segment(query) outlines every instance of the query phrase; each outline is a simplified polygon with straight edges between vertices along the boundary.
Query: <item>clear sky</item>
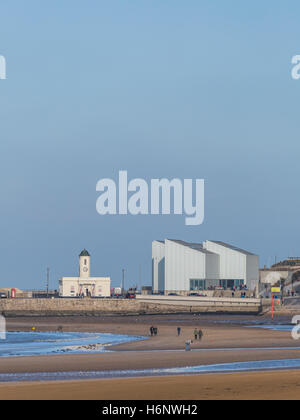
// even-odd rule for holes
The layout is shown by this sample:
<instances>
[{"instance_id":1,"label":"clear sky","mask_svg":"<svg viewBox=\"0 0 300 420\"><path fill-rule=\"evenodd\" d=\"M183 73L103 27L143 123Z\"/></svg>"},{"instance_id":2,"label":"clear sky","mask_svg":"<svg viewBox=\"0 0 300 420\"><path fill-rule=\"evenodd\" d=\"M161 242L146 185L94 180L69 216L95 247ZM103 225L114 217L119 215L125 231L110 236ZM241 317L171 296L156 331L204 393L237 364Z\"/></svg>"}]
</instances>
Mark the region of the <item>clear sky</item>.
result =
<instances>
[{"instance_id":1,"label":"clear sky","mask_svg":"<svg viewBox=\"0 0 300 420\"><path fill-rule=\"evenodd\" d=\"M299 131L300 82L291 78L292 56L300 53L299 1L181 0L53 0L45 2L38 0L2 0L0 10L0 53L7 59L7 80L0 80L0 173L1 199L0 216L1 287L45 288L47 265L51 268L51 288L57 288L59 276L77 275L77 256L84 247L92 254L92 275L111 275L113 285L120 285L122 268L126 269L127 287L138 282L140 264L143 284L151 283L151 243L153 239L174 238L195 241L210 239L226 241L260 255L261 266L291 255L300 256ZM99 216L96 212L96 183L101 178L116 178L121 169L128 171L129 178L204 178L206 182L205 221L200 227L184 226L184 216Z\"/></svg>"}]
</instances>

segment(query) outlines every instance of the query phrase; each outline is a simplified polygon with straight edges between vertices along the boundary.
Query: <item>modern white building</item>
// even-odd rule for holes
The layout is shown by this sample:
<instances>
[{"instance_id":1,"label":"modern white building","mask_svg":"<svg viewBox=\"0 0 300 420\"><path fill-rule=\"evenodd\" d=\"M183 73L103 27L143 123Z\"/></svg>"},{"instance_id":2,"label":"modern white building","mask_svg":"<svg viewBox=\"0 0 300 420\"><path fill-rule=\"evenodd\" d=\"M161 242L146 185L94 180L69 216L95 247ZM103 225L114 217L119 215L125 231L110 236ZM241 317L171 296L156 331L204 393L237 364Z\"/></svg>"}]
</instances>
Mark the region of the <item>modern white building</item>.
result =
<instances>
[{"instance_id":1,"label":"modern white building","mask_svg":"<svg viewBox=\"0 0 300 420\"><path fill-rule=\"evenodd\" d=\"M178 240L170 240L166 239L165 241L154 241L152 244L152 274L153 292L158 292L169 293L173 292L178 293L185 294L191 291L206 290L220 287L224 289L230 289L234 287L247 286L248 289L254 291L259 281L259 260L258 256L244 250L219 241L205 241L203 244L199 243L189 243Z\"/></svg>"},{"instance_id":2,"label":"modern white building","mask_svg":"<svg viewBox=\"0 0 300 420\"><path fill-rule=\"evenodd\" d=\"M79 255L79 277L62 277L59 281L59 295L62 297L110 297L110 284L111 282L109 277L90 277L90 255L85 248Z\"/></svg>"},{"instance_id":3,"label":"modern white building","mask_svg":"<svg viewBox=\"0 0 300 420\"><path fill-rule=\"evenodd\" d=\"M259 257L251 252L242 249L225 243L220 241L206 241L202 244L204 248L219 255L220 259L220 286L224 288L231 288L234 286L246 285L251 290L255 290L256 287L259 281Z\"/></svg>"}]
</instances>

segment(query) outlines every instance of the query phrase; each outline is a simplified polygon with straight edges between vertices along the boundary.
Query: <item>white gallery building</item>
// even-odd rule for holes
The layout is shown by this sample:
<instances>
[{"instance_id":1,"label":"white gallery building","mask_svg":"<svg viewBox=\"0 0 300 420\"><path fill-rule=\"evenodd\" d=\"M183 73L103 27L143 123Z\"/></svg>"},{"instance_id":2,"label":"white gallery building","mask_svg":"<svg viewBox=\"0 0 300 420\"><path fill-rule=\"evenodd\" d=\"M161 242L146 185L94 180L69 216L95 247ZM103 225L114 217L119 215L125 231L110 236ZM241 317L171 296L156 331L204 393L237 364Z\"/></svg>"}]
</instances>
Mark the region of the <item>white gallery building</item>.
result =
<instances>
[{"instance_id":1,"label":"white gallery building","mask_svg":"<svg viewBox=\"0 0 300 420\"><path fill-rule=\"evenodd\" d=\"M109 277L90 277L90 255L85 248L79 255L79 277L62 277L59 282L59 295L62 297L110 297L110 284L111 282Z\"/></svg>"},{"instance_id":2,"label":"white gallery building","mask_svg":"<svg viewBox=\"0 0 300 420\"><path fill-rule=\"evenodd\" d=\"M220 241L206 241L203 243L190 243L179 240L170 240L166 239L165 241L154 241L152 244L152 284L154 293L161 292L166 294L172 292L185 294L191 291L209 290L211 288L216 288L221 287L225 289L231 289L234 287L247 286L248 290L255 291L259 280L259 257L256 255L244 250Z\"/></svg>"}]
</instances>

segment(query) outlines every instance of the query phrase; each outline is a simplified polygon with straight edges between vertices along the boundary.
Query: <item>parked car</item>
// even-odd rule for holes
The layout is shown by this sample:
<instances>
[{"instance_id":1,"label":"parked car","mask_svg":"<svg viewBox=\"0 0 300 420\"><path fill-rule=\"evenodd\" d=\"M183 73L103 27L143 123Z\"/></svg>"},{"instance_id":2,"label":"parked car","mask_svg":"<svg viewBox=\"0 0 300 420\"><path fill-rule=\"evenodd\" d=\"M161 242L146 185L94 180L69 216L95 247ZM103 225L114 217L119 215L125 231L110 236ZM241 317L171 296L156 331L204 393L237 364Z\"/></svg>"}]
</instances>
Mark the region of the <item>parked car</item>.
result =
<instances>
[{"instance_id":1,"label":"parked car","mask_svg":"<svg viewBox=\"0 0 300 420\"><path fill-rule=\"evenodd\" d=\"M180 296L176 293L169 293L168 296Z\"/></svg>"},{"instance_id":2,"label":"parked car","mask_svg":"<svg viewBox=\"0 0 300 420\"><path fill-rule=\"evenodd\" d=\"M7 296L6 293L2 292L0 294L0 299L4 299L8 297Z\"/></svg>"},{"instance_id":3,"label":"parked car","mask_svg":"<svg viewBox=\"0 0 300 420\"><path fill-rule=\"evenodd\" d=\"M136 293L138 291L134 288L130 288L127 292L125 296L128 299L135 299L136 297Z\"/></svg>"},{"instance_id":4,"label":"parked car","mask_svg":"<svg viewBox=\"0 0 300 420\"><path fill-rule=\"evenodd\" d=\"M126 298L129 299L135 299L136 297L136 293L134 292L130 292L130 291L126 294Z\"/></svg>"}]
</instances>

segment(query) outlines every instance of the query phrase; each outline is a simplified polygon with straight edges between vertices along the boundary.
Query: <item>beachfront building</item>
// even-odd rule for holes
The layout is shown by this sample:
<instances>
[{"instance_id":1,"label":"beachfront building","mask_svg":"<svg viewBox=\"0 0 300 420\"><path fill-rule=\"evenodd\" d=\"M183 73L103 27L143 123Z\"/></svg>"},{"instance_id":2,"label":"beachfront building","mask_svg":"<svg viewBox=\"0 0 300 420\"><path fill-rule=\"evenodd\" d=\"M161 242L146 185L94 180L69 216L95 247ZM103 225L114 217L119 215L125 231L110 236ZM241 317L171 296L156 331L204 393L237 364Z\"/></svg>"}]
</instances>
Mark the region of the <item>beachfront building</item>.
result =
<instances>
[{"instance_id":1,"label":"beachfront building","mask_svg":"<svg viewBox=\"0 0 300 420\"><path fill-rule=\"evenodd\" d=\"M278 262L273 265L269 268L265 267L260 270L260 287L261 295L266 297L271 295L271 287L281 287L282 291L285 296L294 296L295 292L298 296L300 292L300 257L289 257L288 259Z\"/></svg>"},{"instance_id":2,"label":"beachfront building","mask_svg":"<svg viewBox=\"0 0 300 420\"><path fill-rule=\"evenodd\" d=\"M171 293L186 294L197 291L221 289L237 289L246 288L255 292L259 281L259 260L258 256L249 252L226 243L218 241L206 241L203 243L190 243L179 240L166 240L162 241L153 241L152 246L152 285L154 293L162 293L167 294Z\"/></svg>"},{"instance_id":3,"label":"beachfront building","mask_svg":"<svg viewBox=\"0 0 300 420\"><path fill-rule=\"evenodd\" d=\"M220 286L226 289L232 289L230 288L246 285L248 289L254 291L259 283L259 257L256 255L248 251L220 241L208 241L208 240L203 243L203 247L208 250L219 255L220 269L219 274Z\"/></svg>"},{"instance_id":4,"label":"beachfront building","mask_svg":"<svg viewBox=\"0 0 300 420\"><path fill-rule=\"evenodd\" d=\"M90 268L90 260L91 258L89 252L85 248L79 255L79 277L62 277L59 281L59 297L110 297L110 284L111 282L109 277L91 277Z\"/></svg>"}]
</instances>

